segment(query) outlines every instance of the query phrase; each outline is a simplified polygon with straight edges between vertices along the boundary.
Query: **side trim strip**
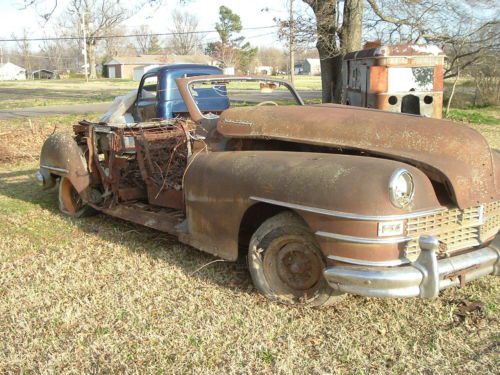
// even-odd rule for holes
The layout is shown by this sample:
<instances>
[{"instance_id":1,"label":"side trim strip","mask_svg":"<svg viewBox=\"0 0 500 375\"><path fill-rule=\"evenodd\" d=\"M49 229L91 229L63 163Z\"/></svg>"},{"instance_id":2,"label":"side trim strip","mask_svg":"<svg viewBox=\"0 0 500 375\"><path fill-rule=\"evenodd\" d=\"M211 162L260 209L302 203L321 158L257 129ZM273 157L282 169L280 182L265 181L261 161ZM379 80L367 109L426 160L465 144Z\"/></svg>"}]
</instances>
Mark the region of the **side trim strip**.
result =
<instances>
[{"instance_id":1,"label":"side trim strip","mask_svg":"<svg viewBox=\"0 0 500 375\"><path fill-rule=\"evenodd\" d=\"M50 166L42 165L39 167L51 170L58 172L64 173L68 173L68 170L66 169L54 167Z\"/></svg>"},{"instance_id":2,"label":"side trim strip","mask_svg":"<svg viewBox=\"0 0 500 375\"><path fill-rule=\"evenodd\" d=\"M250 200L282 206L303 211L311 212L329 216L358 220L369 221L382 221L401 220L414 218L428 215L447 210L446 206L435 209L414 212L406 214L396 215L366 215L336 211L313 207L264 198L252 196L251 195Z\"/></svg>"},{"instance_id":3,"label":"side trim strip","mask_svg":"<svg viewBox=\"0 0 500 375\"><path fill-rule=\"evenodd\" d=\"M318 236L348 242L367 244L394 244L406 242L411 240L411 237L404 237L382 238L375 238L359 237L339 234L326 232L322 231L317 231L315 234Z\"/></svg>"},{"instance_id":4,"label":"side trim strip","mask_svg":"<svg viewBox=\"0 0 500 375\"><path fill-rule=\"evenodd\" d=\"M397 266L405 264L409 264L410 262L409 260L401 259L392 260L388 261L370 261L351 258L341 257L342 256L329 255L328 258L332 260L353 264L365 266L377 266L386 267Z\"/></svg>"}]
</instances>

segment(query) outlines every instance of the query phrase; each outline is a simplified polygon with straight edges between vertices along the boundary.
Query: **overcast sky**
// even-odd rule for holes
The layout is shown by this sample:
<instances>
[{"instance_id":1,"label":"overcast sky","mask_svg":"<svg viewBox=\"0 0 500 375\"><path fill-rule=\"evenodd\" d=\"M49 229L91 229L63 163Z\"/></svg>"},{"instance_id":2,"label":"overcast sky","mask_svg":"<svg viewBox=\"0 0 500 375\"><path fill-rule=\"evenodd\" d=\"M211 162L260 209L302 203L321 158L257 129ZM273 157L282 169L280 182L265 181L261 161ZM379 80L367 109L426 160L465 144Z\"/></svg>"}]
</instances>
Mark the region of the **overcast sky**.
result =
<instances>
[{"instance_id":1,"label":"overcast sky","mask_svg":"<svg viewBox=\"0 0 500 375\"><path fill-rule=\"evenodd\" d=\"M134 29L143 24L148 24L154 32L169 32L171 15L172 10L176 7L195 14L199 20L199 30L213 30L218 17L218 9L221 5L225 5L241 16L243 27L257 27L274 25L273 17L287 18L286 0L243 0L192 0L186 5L180 6L176 0L164 0L164 5L157 7L145 6L140 9L136 15L127 21L127 31L132 33ZM68 0L58 0L58 7L51 20L46 25L33 8L22 10L23 0L0 0L0 36L5 38L11 37L13 33L21 36L24 28L26 28L30 37L54 36L54 22L64 11ZM276 45L277 41L275 30L248 30L243 33L253 45L262 46ZM138 0L120 0L124 6L136 5ZM43 0L47 10L55 0ZM216 38L216 34L209 34L205 40L211 40ZM297 6L303 6L301 1L296 1ZM38 13L43 13L44 8L39 8ZM261 11L265 8L271 8L267 11Z\"/></svg>"}]
</instances>

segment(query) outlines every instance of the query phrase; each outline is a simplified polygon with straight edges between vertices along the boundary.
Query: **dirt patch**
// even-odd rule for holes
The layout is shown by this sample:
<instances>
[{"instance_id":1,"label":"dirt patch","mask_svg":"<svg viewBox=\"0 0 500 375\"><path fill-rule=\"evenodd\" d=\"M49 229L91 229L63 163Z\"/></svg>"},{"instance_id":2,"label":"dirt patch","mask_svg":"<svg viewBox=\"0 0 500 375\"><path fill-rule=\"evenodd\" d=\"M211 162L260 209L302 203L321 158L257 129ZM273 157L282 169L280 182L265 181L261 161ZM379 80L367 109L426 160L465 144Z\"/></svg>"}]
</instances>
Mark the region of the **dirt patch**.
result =
<instances>
[{"instance_id":1,"label":"dirt patch","mask_svg":"<svg viewBox=\"0 0 500 375\"><path fill-rule=\"evenodd\" d=\"M0 163L8 163L30 159L35 160L39 155L39 151L44 141L49 135L58 130L56 125L51 131L48 127L40 127L38 123L27 122L27 128L12 127L3 128L4 132L0 133Z\"/></svg>"},{"instance_id":2,"label":"dirt patch","mask_svg":"<svg viewBox=\"0 0 500 375\"><path fill-rule=\"evenodd\" d=\"M97 117L97 114L88 114L86 115L68 115L52 116L45 118L0 120L0 164L13 163L28 160L38 160L41 148L46 138L56 132L72 132L71 126L76 123L84 117L92 119Z\"/></svg>"}]
</instances>

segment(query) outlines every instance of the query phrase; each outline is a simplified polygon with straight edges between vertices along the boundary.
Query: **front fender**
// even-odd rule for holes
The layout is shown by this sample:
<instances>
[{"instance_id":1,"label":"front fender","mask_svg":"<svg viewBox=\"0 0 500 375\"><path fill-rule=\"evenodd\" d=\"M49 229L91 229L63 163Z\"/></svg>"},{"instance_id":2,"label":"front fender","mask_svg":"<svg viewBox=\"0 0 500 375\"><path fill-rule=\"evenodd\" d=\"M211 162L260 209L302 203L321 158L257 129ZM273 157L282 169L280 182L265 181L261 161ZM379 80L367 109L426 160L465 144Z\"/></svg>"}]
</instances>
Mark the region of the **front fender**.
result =
<instances>
[{"instance_id":1,"label":"front fender","mask_svg":"<svg viewBox=\"0 0 500 375\"><path fill-rule=\"evenodd\" d=\"M49 187L54 186L55 182L54 176L63 176L68 178L77 191L80 195L90 184L90 179L85 158L81 148L70 134L62 133L57 133L48 137L42 147L40 158L40 172L44 180L44 186Z\"/></svg>"},{"instance_id":2,"label":"front fender","mask_svg":"<svg viewBox=\"0 0 500 375\"><path fill-rule=\"evenodd\" d=\"M328 210L365 215L393 215L404 214L412 211L435 208L440 206L431 183L427 176L417 169L397 161L359 156L347 155L270 151L237 151L235 152L219 152L197 155L186 172L184 188L189 235L194 246L228 259L236 259L238 250L238 235L240 222L247 209L260 200L276 201ZM405 209L396 208L390 202L388 190L388 182L394 170L403 166L413 174L416 187L415 199L412 206ZM318 219L298 210L299 214L310 224Z\"/></svg>"}]
</instances>

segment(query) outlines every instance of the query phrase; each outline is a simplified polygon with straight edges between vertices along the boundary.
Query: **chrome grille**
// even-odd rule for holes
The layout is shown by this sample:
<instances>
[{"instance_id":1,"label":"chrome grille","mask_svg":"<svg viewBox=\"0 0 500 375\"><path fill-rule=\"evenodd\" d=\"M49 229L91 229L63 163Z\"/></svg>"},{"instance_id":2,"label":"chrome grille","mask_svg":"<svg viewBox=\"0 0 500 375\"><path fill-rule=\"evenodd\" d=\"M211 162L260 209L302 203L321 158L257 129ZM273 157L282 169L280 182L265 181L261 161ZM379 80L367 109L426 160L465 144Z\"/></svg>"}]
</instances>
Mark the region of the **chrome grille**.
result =
<instances>
[{"instance_id":1,"label":"chrome grille","mask_svg":"<svg viewBox=\"0 0 500 375\"><path fill-rule=\"evenodd\" d=\"M462 210L455 208L433 214L415 218L408 219L406 229L408 237L413 238L406 245L404 251L405 256L412 261L418 257L420 250L418 243L419 236L424 234L436 236L440 243L440 256L447 256L456 251L480 245L484 241L490 238L497 233L500 227L500 201L496 201L482 206L474 207Z\"/></svg>"},{"instance_id":2,"label":"chrome grille","mask_svg":"<svg viewBox=\"0 0 500 375\"><path fill-rule=\"evenodd\" d=\"M498 213L497 215L486 218L485 223L480 228L480 238L481 242L483 242L489 239L497 233L500 227L500 216Z\"/></svg>"}]
</instances>

